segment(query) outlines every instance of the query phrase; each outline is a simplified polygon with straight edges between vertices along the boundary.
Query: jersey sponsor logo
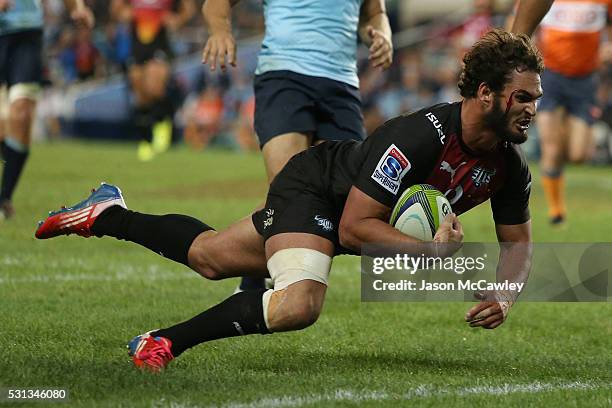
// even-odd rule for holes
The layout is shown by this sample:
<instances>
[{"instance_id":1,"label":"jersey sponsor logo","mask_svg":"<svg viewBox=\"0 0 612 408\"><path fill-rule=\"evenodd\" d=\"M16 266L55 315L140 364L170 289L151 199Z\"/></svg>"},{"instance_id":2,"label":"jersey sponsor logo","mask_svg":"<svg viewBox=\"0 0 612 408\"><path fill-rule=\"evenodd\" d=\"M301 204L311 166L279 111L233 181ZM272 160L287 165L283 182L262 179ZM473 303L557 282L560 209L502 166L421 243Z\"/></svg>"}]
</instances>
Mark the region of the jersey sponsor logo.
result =
<instances>
[{"instance_id":1,"label":"jersey sponsor logo","mask_svg":"<svg viewBox=\"0 0 612 408\"><path fill-rule=\"evenodd\" d=\"M449 201L450 204L453 205L459 201L463 195L464 191L462 186L458 185L453 189L448 189L444 194Z\"/></svg>"},{"instance_id":2,"label":"jersey sponsor logo","mask_svg":"<svg viewBox=\"0 0 612 408\"><path fill-rule=\"evenodd\" d=\"M325 231L330 232L328 231L333 231L334 227L333 223L330 220L319 215L315 215L314 220L317 224L320 227Z\"/></svg>"},{"instance_id":3,"label":"jersey sponsor logo","mask_svg":"<svg viewBox=\"0 0 612 408\"><path fill-rule=\"evenodd\" d=\"M443 170L451 174L451 184L453 183L454 179L454 177L457 171L462 165L466 164L468 163L464 161L460 163L457 167L453 169L451 165L446 161L442 161L440 166L440 170Z\"/></svg>"},{"instance_id":4,"label":"jersey sponsor logo","mask_svg":"<svg viewBox=\"0 0 612 408\"><path fill-rule=\"evenodd\" d=\"M488 169L481 167L474 167L472 175L472 179L474 184L478 189L482 184L487 185L490 183L491 179L496 173L496 169Z\"/></svg>"},{"instance_id":5,"label":"jersey sponsor logo","mask_svg":"<svg viewBox=\"0 0 612 408\"><path fill-rule=\"evenodd\" d=\"M580 33L599 32L605 28L607 19L607 6L604 4L598 4L594 2L589 3L587 2L582 3L576 2L555 2L542 21L541 26L550 29L567 32L576 32Z\"/></svg>"},{"instance_id":6,"label":"jersey sponsor logo","mask_svg":"<svg viewBox=\"0 0 612 408\"><path fill-rule=\"evenodd\" d=\"M442 129L442 125L437 118L432 112L429 112L424 115L430 120L430 121L436 130L441 144L444 145L445 143L446 136Z\"/></svg>"},{"instance_id":7,"label":"jersey sponsor logo","mask_svg":"<svg viewBox=\"0 0 612 408\"><path fill-rule=\"evenodd\" d=\"M394 194L398 192L402 179L406 173L410 170L411 164L402 152L393 144L392 144L381 157L371 177L380 185L387 190Z\"/></svg>"}]
</instances>

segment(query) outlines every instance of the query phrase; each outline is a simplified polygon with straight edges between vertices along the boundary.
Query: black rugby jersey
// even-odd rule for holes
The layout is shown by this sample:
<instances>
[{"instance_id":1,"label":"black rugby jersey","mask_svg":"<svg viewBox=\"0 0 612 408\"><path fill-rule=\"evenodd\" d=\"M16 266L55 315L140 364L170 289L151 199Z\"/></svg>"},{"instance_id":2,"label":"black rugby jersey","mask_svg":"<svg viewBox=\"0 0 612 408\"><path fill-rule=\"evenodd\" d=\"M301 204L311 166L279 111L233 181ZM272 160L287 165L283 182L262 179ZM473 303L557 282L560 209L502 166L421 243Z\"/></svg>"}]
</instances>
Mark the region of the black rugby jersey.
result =
<instances>
[{"instance_id":1,"label":"black rugby jersey","mask_svg":"<svg viewBox=\"0 0 612 408\"><path fill-rule=\"evenodd\" d=\"M440 104L389 120L362 142L351 141L325 142L303 153L311 159L315 159L318 165L308 177L325 190L328 199L332 200L338 214L342 213L350 188L354 185L373 199L389 207L393 207L405 189L415 184L424 183L431 184L448 198L455 214L461 214L490 198L494 220L498 224L520 224L529 220L528 202L530 193L531 176L521 148L511 143L501 143L496 150L483 154L477 154L469 149L461 140L461 102L449 104Z\"/></svg>"}]
</instances>

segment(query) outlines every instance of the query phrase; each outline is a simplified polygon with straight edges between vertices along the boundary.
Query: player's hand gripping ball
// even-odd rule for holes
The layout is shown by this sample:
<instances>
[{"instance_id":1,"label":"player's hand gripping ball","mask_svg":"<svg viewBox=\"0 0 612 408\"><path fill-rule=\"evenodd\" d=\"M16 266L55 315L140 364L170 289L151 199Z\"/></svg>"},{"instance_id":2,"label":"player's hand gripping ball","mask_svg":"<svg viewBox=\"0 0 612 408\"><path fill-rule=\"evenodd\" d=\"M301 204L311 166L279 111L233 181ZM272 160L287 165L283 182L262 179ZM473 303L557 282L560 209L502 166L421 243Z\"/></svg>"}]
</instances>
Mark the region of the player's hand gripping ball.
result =
<instances>
[{"instance_id":1,"label":"player's hand gripping ball","mask_svg":"<svg viewBox=\"0 0 612 408\"><path fill-rule=\"evenodd\" d=\"M390 219L390 224L403 233L423 241L432 241L439 227L443 220L447 215L452 213L452 209L450 204L446 197L439 191L432 186L427 184L417 184L404 191L393 210Z\"/></svg>"}]
</instances>

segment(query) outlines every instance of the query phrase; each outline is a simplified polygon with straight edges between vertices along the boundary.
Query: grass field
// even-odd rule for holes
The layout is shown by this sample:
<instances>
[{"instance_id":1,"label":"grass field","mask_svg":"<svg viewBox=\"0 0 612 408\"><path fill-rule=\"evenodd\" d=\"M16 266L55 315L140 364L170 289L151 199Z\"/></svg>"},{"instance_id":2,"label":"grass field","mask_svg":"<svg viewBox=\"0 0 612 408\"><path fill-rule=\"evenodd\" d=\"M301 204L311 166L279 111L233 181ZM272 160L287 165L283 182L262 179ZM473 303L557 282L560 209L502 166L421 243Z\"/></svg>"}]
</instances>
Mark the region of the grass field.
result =
<instances>
[{"instance_id":1,"label":"grass field","mask_svg":"<svg viewBox=\"0 0 612 408\"><path fill-rule=\"evenodd\" d=\"M494 331L468 328L462 321L468 303L360 303L359 259L344 256L335 260L324 313L314 326L301 332L229 339L203 345L183 354L160 376L137 372L129 363L124 344L134 335L188 318L230 295L236 281L208 282L183 267L134 245L110 239L64 237L42 242L33 238L36 222L50 210L79 201L102 180L122 186L129 207L151 213L189 213L220 229L245 214L265 198L264 168L259 155L218 152L199 153L178 149L145 164L136 162L133 146L65 142L36 146L15 199L18 217L0 227L0 387L60 387L69 389L71 406L179 407L214 406L258 407L335 406L450 406L455 407L608 406L612 404L612 306L604 303L585 304L517 303L505 325ZM610 241L612 182L610 168L572 168L568 170L569 222L567 230L553 230L547 225L543 198L536 179L531 208L536 242ZM491 241L495 239L488 204L462 216L467 241Z\"/></svg>"}]
</instances>

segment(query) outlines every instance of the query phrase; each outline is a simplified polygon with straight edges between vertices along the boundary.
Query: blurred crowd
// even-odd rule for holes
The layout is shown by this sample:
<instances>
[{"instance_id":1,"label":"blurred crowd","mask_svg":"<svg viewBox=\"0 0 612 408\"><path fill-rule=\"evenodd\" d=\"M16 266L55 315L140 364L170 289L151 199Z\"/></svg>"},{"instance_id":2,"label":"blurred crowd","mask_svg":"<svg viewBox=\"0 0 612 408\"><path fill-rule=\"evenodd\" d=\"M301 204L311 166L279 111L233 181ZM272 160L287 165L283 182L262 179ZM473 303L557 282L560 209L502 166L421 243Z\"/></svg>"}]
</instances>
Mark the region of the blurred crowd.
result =
<instances>
[{"instance_id":1,"label":"blurred crowd","mask_svg":"<svg viewBox=\"0 0 612 408\"><path fill-rule=\"evenodd\" d=\"M84 0L85 4L93 11L96 21L96 26L92 30L84 27L75 28L70 22L70 18L65 12L64 0L43 0L45 4L45 48L47 52L48 78L54 85L63 85L85 80L100 79L125 72L131 50L130 26L126 23L114 21L111 16L110 0ZM172 46L177 57L188 55L201 50L202 40L207 35L199 12L183 27L173 33ZM239 39L263 34L263 18L261 10L261 2L256 0L243 0L234 9ZM204 1L197 1L198 7Z\"/></svg>"},{"instance_id":2,"label":"blurred crowd","mask_svg":"<svg viewBox=\"0 0 612 408\"><path fill-rule=\"evenodd\" d=\"M491 0L474 0L471 14L457 18L433 19L421 22L410 36L395 36L396 47L393 66L385 72L369 67L365 48L359 64L359 71L366 129L369 133L384 121L403 112L415 110L434 103L460 99L456 85L462 56L466 49L491 27L504 25L509 10L494 10ZM185 141L194 148L201 149L211 144L223 145L239 149L259 149L252 125L254 108L252 81L260 38L263 34L264 26L260 0L241 0L233 10L234 28L240 51L238 67L229 69L224 73L211 74L207 67L202 66L200 75L194 86L184 90L184 102L175 119ZM56 87L94 80L103 81L112 76L124 75L130 54L129 27L111 20L109 13L109 2L105 0L85 0L96 15L96 27L92 30L74 27L67 23L62 0L46 0L48 6L45 38L48 55L48 80ZM596 161L609 162L609 127L612 123L611 63L604 61L601 67L601 84L594 114L601 119L596 128ZM200 53L206 33L199 11L187 25L172 35L172 45L177 58ZM398 27L397 2L387 2L388 12L394 33L405 31L406 27ZM537 156L537 143L525 147L529 155Z\"/></svg>"}]
</instances>

